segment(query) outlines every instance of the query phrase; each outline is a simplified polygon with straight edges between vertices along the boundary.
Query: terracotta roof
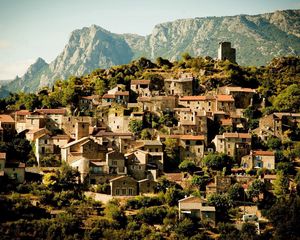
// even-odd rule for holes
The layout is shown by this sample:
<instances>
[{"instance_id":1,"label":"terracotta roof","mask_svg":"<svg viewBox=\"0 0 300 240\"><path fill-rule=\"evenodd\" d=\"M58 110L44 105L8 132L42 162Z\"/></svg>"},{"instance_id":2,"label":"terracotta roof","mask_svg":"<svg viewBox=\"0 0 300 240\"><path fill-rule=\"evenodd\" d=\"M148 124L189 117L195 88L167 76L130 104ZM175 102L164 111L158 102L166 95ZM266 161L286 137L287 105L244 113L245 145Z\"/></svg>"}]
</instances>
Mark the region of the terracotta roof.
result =
<instances>
[{"instance_id":1,"label":"terracotta roof","mask_svg":"<svg viewBox=\"0 0 300 240\"><path fill-rule=\"evenodd\" d=\"M217 95L217 101L228 101L233 102L234 100L232 96L233 95Z\"/></svg>"},{"instance_id":2,"label":"terracotta roof","mask_svg":"<svg viewBox=\"0 0 300 240\"><path fill-rule=\"evenodd\" d=\"M197 125L196 122L190 121L186 121L188 120L184 121L180 121L180 125L185 126L192 126Z\"/></svg>"},{"instance_id":3,"label":"terracotta roof","mask_svg":"<svg viewBox=\"0 0 300 240\"><path fill-rule=\"evenodd\" d=\"M221 125L226 126L230 126L234 123L232 123L232 119L221 119Z\"/></svg>"},{"instance_id":4,"label":"terracotta roof","mask_svg":"<svg viewBox=\"0 0 300 240\"><path fill-rule=\"evenodd\" d=\"M279 118L282 118L284 116L296 117L300 117L300 113L273 113L273 115Z\"/></svg>"},{"instance_id":5,"label":"terracotta roof","mask_svg":"<svg viewBox=\"0 0 300 240\"><path fill-rule=\"evenodd\" d=\"M181 135L180 139L185 140L204 140L204 138L205 140L204 135L196 135L198 136L190 135Z\"/></svg>"},{"instance_id":6,"label":"terracotta roof","mask_svg":"<svg viewBox=\"0 0 300 240\"><path fill-rule=\"evenodd\" d=\"M180 97L179 100L182 101L205 101L207 99L206 96L182 96L184 97Z\"/></svg>"},{"instance_id":7,"label":"terracotta roof","mask_svg":"<svg viewBox=\"0 0 300 240\"><path fill-rule=\"evenodd\" d=\"M6 153L2 152L0 152L0 159L6 159Z\"/></svg>"},{"instance_id":8,"label":"terracotta roof","mask_svg":"<svg viewBox=\"0 0 300 240\"><path fill-rule=\"evenodd\" d=\"M102 99L114 99L115 97L115 95L113 94L104 94L102 97Z\"/></svg>"},{"instance_id":9,"label":"terracotta roof","mask_svg":"<svg viewBox=\"0 0 300 240\"><path fill-rule=\"evenodd\" d=\"M112 136L132 136L132 133L126 133L112 132L100 131L94 136L98 137L102 137L107 136L107 137Z\"/></svg>"},{"instance_id":10,"label":"terracotta roof","mask_svg":"<svg viewBox=\"0 0 300 240\"><path fill-rule=\"evenodd\" d=\"M191 109L189 108L174 108L174 111L189 112L191 112Z\"/></svg>"},{"instance_id":11,"label":"terracotta roof","mask_svg":"<svg viewBox=\"0 0 300 240\"><path fill-rule=\"evenodd\" d=\"M19 111L18 111L14 114L19 115L29 115L32 113L28 110L21 110Z\"/></svg>"},{"instance_id":12,"label":"terracotta roof","mask_svg":"<svg viewBox=\"0 0 300 240\"><path fill-rule=\"evenodd\" d=\"M192 196L188 196L190 197L187 197L178 201L179 202L194 203L204 203L208 202L206 200L199 197Z\"/></svg>"},{"instance_id":13,"label":"terracotta roof","mask_svg":"<svg viewBox=\"0 0 300 240\"><path fill-rule=\"evenodd\" d=\"M57 135L52 137L54 139L67 139L71 138L67 135Z\"/></svg>"},{"instance_id":14,"label":"terracotta roof","mask_svg":"<svg viewBox=\"0 0 300 240\"><path fill-rule=\"evenodd\" d=\"M129 96L129 91L118 91L114 94L117 96Z\"/></svg>"},{"instance_id":15,"label":"terracotta roof","mask_svg":"<svg viewBox=\"0 0 300 240\"><path fill-rule=\"evenodd\" d=\"M276 178L276 174L266 174L265 176L264 174L264 179L266 179L275 180Z\"/></svg>"},{"instance_id":16,"label":"terracotta roof","mask_svg":"<svg viewBox=\"0 0 300 240\"><path fill-rule=\"evenodd\" d=\"M247 133L223 133L223 136L226 138L244 138L251 139L251 134Z\"/></svg>"},{"instance_id":17,"label":"terracotta roof","mask_svg":"<svg viewBox=\"0 0 300 240\"><path fill-rule=\"evenodd\" d=\"M118 177L117 177L110 180L110 182L111 182L123 179L124 178L128 178L133 181L137 182L135 179L129 176L123 176L125 175Z\"/></svg>"},{"instance_id":18,"label":"terracotta roof","mask_svg":"<svg viewBox=\"0 0 300 240\"><path fill-rule=\"evenodd\" d=\"M253 155L266 156L275 156L275 152L273 151L268 151L254 150L256 151L252 151Z\"/></svg>"},{"instance_id":19,"label":"terracotta roof","mask_svg":"<svg viewBox=\"0 0 300 240\"><path fill-rule=\"evenodd\" d=\"M0 115L0 122L9 123L14 123L15 122L14 119L9 115L4 114Z\"/></svg>"},{"instance_id":20,"label":"terracotta roof","mask_svg":"<svg viewBox=\"0 0 300 240\"><path fill-rule=\"evenodd\" d=\"M150 84L150 80L131 80L131 85L148 84Z\"/></svg>"},{"instance_id":21,"label":"terracotta roof","mask_svg":"<svg viewBox=\"0 0 300 240\"><path fill-rule=\"evenodd\" d=\"M183 178L183 177L182 173L166 173L165 176L169 181L177 182L181 182Z\"/></svg>"},{"instance_id":22,"label":"terracotta roof","mask_svg":"<svg viewBox=\"0 0 300 240\"><path fill-rule=\"evenodd\" d=\"M60 115L64 115L66 114L66 110L65 108L61 108L59 109L36 109L35 111L39 113L45 114L49 114L52 115L50 114Z\"/></svg>"},{"instance_id":23,"label":"terracotta roof","mask_svg":"<svg viewBox=\"0 0 300 240\"><path fill-rule=\"evenodd\" d=\"M161 138L172 138L176 139L189 140L202 140L206 139L204 137L204 135L162 135Z\"/></svg>"},{"instance_id":24,"label":"terracotta roof","mask_svg":"<svg viewBox=\"0 0 300 240\"><path fill-rule=\"evenodd\" d=\"M227 86L226 88L231 92L249 92L254 93L256 92L255 89L248 88L236 87L231 87Z\"/></svg>"}]
</instances>

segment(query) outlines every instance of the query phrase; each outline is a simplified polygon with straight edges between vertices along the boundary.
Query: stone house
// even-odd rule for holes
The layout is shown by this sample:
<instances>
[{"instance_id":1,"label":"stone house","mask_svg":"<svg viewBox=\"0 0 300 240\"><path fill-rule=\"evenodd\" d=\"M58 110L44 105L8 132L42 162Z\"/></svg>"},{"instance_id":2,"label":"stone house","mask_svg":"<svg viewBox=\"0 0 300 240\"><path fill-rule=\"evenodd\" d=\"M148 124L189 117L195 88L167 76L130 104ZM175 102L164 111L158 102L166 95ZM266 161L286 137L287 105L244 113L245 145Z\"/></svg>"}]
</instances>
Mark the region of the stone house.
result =
<instances>
[{"instance_id":1,"label":"stone house","mask_svg":"<svg viewBox=\"0 0 300 240\"><path fill-rule=\"evenodd\" d=\"M223 153L224 153L240 161L242 157L250 153L251 145L251 135L248 133L227 133L227 132L220 135L216 135L212 142L214 143L216 152Z\"/></svg>"},{"instance_id":2,"label":"stone house","mask_svg":"<svg viewBox=\"0 0 300 240\"><path fill-rule=\"evenodd\" d=\"M150 97L138 97L137 101L142 104L142 107L143 111L148 111L153 112L160 116L163 111L173 111L174 107L175 109L177 105L177 97L175 96L154 96Z\"/></svg>"},{"instance_id":3,"label":"stone house","mask_svg":"<svg viewBox=\"0 0 300 240\"><path fill-rule=\"evenodd\" d=\"M49 132L45 132L45 133L36 138L35 143L35 155L39 166L42 158L48 155L51 155L55 153L55 146L53 142L53 140Z\"/></svg>"},{"instance_id":4,"label":"stone house","mask_svg":"<svg viewBox=\"0 0 300 240\"><path fill-rule=\"evenodd\" d=\"M209 183L206 187L206 194L209 195L215 193L226 193L232 184L232 180L231 176L220 176L216 175L214 181L214 182Z\"/></svg>"},{"instance_id":5,"label":"stone house","mask_svg":"<svg viewBox=\"0 0 300 240\"><path fill-rule=\"evenodd\" d=\"M181 220L184 216L200 220L206 222L208 222L211 226L215 227L216 223L216 211L215 207L207 205L207 201L204 199L197 197L194 196L190 196L185 198L178 201L179 217Z\"/></svg>"},{"instance_id":6,"label":"stone house","mask_svg":"<svg viewBox=\"0 0 300 240\"><path fill-rule=\"evenodd\" d=\"M129 176L120 176L110 180L111 191L111 195L114 196L134 196L138 195L138 185L137 181L133 178Z\"/></svg>"},{"instance_id":7,"label":"stone house","mask_svg":"<svg viewBox=\"0 0 300 240\"><path fill-rule=\"evenodd\" d=\"M165 79L164 82L164 87L166 95L177 96L186 96L193 95L194 79L192 76L182 76L181 78L177 79Z\"/></svg>"},{"instance_id":8,"label":"stone house","mask_svg":"<svg viewBox=\"0 0 300 240\"><path fill-rule=\"evenodd\" d=\"M96 119L89 116L64 116L62 119L62 124L61 128L64 132L67 135L74 139L78 139L83 136L88 136L91 131L90 127L91 128L93 128L98 125L97 124L97 120Z\"/></svg>"},{"instance_id":9,"label":"stone house","mask_svg":"<svg viewBox=\"0 0 300 240\"><path fill-rule=\"evenodd\" d=\"M177 146L179 149L180 159L183 160L189 158L189 159L193 159L196 163L196 164L200 164L202 157L203 159L205 147L205 142L206 140L204 135L163 135L159 137L162 139L170 138L173 139L177 139Z\"/></svg>"},{"instance_id":10,"label":"stone house","mask_svg":"<svg viewBox=\"0 0 300 240\"><path fill-rule=\"evenodd\" d=\"M275 169L275 152L273 151L266 151L254 150L250 152L250 155L243 156L242 158L241 167L245 169L253 169L265 168L271 170Z\"/></svg>"},{"instance_id":11,"label":"stone house","mask_svg":"<svg viewBox=\"0 0 300 240\"><path fill-rule=\"evenodd\" d=\"M144 97L148 97L152 95L151 91L150 90L150 80L131 80L130 89L132 91L138 95L139 96Z\"/></svg>"},{"instance_id":12,"label":"stone house","mask_svg":"<svg viewBox=\"0 0 300 240\"><path fill-rule=\"evenodd\" d=\"M13 118L10 115L2 114L0 116L0 139L1 141L6 140L6 137L12 136L15 132L15 122Z\"/></svg>"},{"instance_id":13,"label":"stone house","mask_svg":"<svg viewBox=\"0 0 300 240\"><path fill-rule=\"evenodd\" d=\"M47 127L46 126L46 119L45 115L41 114L37 112L32 112L34 113L31 113L25 117L25 129L28 130L36 130ZM17 124L19 129L19 121ZM21 124L23 125L22 122Z\"/></svg>"},{"instance_id":14,"label":"stone house","mask_svg":"<svg viewBox=\"0 0 300 240\"><path fill-rule=\"evenodd\" d=\"M253 131L253 132L259 136L262 140L267 141L269 137L275 136L281 139L285 136L285 131L289 130L293 133L297 127L300 122L300 113L274 113L260 118L259 123L259 127Z\"/></svg>"},{"instance_id":15,"label":"stone house","mask_svg":"<svg viewBox=\"0 0 300 240\"><path fill-rule=\"evenodd\" d=\"M193 134L202 134L206 135L207 131L207 117L205 112L203 111L191 111L191 109L187 108L175 108L174 111L175 111L175 115L178 120L178 130L177 134L186 134L184 135Z\"/></svg>"},{"instance_id":16,"label":"stone house","mask_svg":"<svg viewBox=\"0 0 300 240\"><path fill-rule=\"evenodd\" d=\"M107 124L109 128L112 132L116 132L127 133L129 132L128 125L130 121L130 113L123 108L117 107L113 107L115 108L110 108L108 114L108 120Z\"/></svg>"},{"instance_id":17,"label":"stone house","mask_svg":"<svg viewBox=\"0 0 300 240\"><path fill-rule=\"evenodd\" d=\"M106 105L109 104L115 103L120 104L127 105L129 101L129 91L125 91L125 87L127 86L120 84L118 84L115 88L111 89L105 94L102 97L102 104Z\"/></svg>"},{"instance_id":18,"label":"stone house","mask_svg":"<svg viewBox=\"0 0 300 240\"><path fill-rule=\"evenodd\" d=\"M99 144L100 144L107 147L108 148L117 149L121 152L124 153L128 151L131 147L134 137L131 132L126 133L116 132L112 132L104 130L100 130L94 135L93 136Z\"/></svg>"},{"instance_id":19,"label":"stone house","mask_svg":"<svg viewBox=\"0 0 300 240\"><path fill-rule=\"evenodd\" d=\"M87 111L91 111L95 109L96 109L97 106L101 104L100 101L100 96L98 95L92 95L88 96L83 96L80 98L78 106L79 106L79 110L84 112Z\"/></svg>"},{"instance_id":20,"label":"stone house","mask_svg":"<svg viewBox=\"0 0 300 240\"><path fill-rule=\"evenodd\" d=\"M149 174L147 170L148 156L149 156L148 152L139 149L129 153L125 154L125 159L128 172L128 174L132 176L136 179L141 180L147 178L147 174L148 176Z\"/></svg>"},{"instance_id":21,"label":"stone house","mask_svg":"<svg viewBox=\"0 0 300 240\"><path fill-rule=\"evenodd\" d=\"M46 118L46 128L51 131L57 129L61 129L62 127L62 123L63 117L67 115L67 110L64 108L60 108L58 109L36 109L35 112L40 113L40 114L45 116Z\"/></svg>"},{"instance_id":22,"label":"stone house","mask_svg":"<svg viewBox=\"0 0 300 240\"><path fill-rule=\"evenodd\" d=\"M61 147L61 157L62 161L64 161L68 163L70 163L75 160L82 159L80 158L93 159L99 159L104 160L106 155L107 149L106 147L95 142L92 138L88 137L84 137L78 140L74 141L73 141Z\"/></svg>"},{"instance_id":23,"label":"stone house","mask_svg":"<svg viewBox=\"0 0 300 240\"><path fill-rule=\"evenodd\" d=\"M216 103L215 96L207 95L205 96L183 96L179 98L179 100L178 105L186 108L190 108L192 112L193 111L199 111L214 112L216 108Z\"/></svg>"},{"instance_id":24,"label":"stone house","mask_svg":"<svg viewBox=\"0 0 300 240\"><path fill-rule=\"evenodd\" d=\"M15 114L15 127L17 132L19 133L27 129L26 126L26 118L29 114L30 116L30 111L26 110L19 110L21 111L16 111Z\"/></svg>"},{"instance_id":25,"label":"stone house","mask_svg":"<svg viewBox=\"0 0 300 240\"><path fill-rule=\"evenodd\" d=\"M26 133L26 139L31 142L34 142L36 139L49 132L46 128L39 128L41 129L33 130L28 130Z\"/></svg>"},{"instance_id":26,"label":"stone house","mask_svg":"<svg viewBox=\"0 0 300 240\"><path fill-rule=\"evenodd\" d=\"M215 111L222 111L226 113L234 112L235 110L235 102L233 97L231 96L233 95L216 95L216 107Z\"/></svg>"},{"instance_id":27,"label":"stone house","mask_svg":"<svg viewBox=\"0 0 300 240\"><path fill-rule=\"evenodd\" d=\"M256 89L238 87L232 86L223 86L225 87L220 87L218 90L219 93L228 95L232 95L235 101L235 107L238 108L244 109L253 104L253 98L256 93Z\"/></svg>"},{"instance_id":28,"label":"stone house","mask_svg":"<svg viewBox=\"0 0 300 240\"><path fill-rule=\"evenodd\" d=\"M139 194L143 194L154 193L157 185L157 182L153 180L147 179L143 179L138 181L138 188Z\"/></svg>"},{"instance_id":29,"label":"stone house","mask_svg":"<svg viewBox=\"0 0 300 240\"><path fill-rule=\"evenodd\" d=\"M2 153L4 152L0 153L0 179L5 176L9 177L7 178L14 181L15 181L19 183L23 183L25 179L25 163L15 162L7 161L6 158L6 153Z\"/></svg>"}]
</instances>

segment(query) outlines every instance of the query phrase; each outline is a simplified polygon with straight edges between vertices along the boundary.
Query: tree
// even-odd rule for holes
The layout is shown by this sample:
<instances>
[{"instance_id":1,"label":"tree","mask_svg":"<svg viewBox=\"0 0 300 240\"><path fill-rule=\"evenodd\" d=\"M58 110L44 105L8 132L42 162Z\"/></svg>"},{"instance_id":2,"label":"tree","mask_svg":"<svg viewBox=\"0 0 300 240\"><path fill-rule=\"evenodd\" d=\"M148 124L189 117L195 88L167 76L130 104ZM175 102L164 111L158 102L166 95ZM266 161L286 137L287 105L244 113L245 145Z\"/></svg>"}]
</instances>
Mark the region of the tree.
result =
<instances>
[{"instance_id":1,"label":"tree","mask_svg":"<svg viewBox=\"0 0 300 240\"><path fill-rule=\"evenodd\" d=\"M269 149L278 149L280 148L282 144L281 145L281 141L280 139L275 137L272 137L267 140L267 145Z\"/></svg>"},{"instance_id":2,"label":"tree","mask_svg":"<svg viewBox=\"0 0 300 240\"><path fill-rule=\"evenodd\" d=\"M196 224L195 224L188 218L184 218L183 220L179 222L175 229L175 231L181 238L190 237L194 235L197 228Z\"/></svg>"},{"instance_id":3,"label":"tree","mask_svg":"<svg viewBox=\"0 0 300 240\"><path fill-rule=\"evenodd\" d=\"M229 198L227 194L221 194L215 193L208 196L207 200L209 204L215 206L217 214L215 215L219 216L221 221L223 220L227 220L229 216L228 215L228 211L231 207L232 206L232 202L230 198Z\"/></svg>"},{"instance_id":4,"label":"tree","mask_svg":"<svg viewBox=\"0 0 300 240\"><path fill-rule=\"evenodd\" d=\"M285 196L288 192L289 182L288 177L284 175L283 171L278 171L276 175L276 178L274 182L274 195L278 198L280 198L285 197Z\"/></svg>"},{"instance_id":5,"label":"tree","mask_svg":"<svg viewBox=\"0 0 300 240\"><path fill-rule=\"evenodd\" d=\"M225 154L211 153L208 154L208 155L204 157L203 161L205 165L213 170L217 170L221 171L225 167L227 171L230 170L233 162L233 159L229 156Z\"/></svg>"},{"instance_id":6,"label":"tree","mask_svg":"<svg viewBox=\"0 0 300 240\"><path fill-rule=\"evenodd\" d=\"M300 110L300 89L299 84L292 84L282 91L278 96L274 98L273 102L273 106L279 111L288 112L299 112Z\"/></svg>"},{"instance_id":7,"label":"tree","mask_svg":"<svg viewBox=\"0 0 300 240\"><path fill-rule=\"evenodd\" d=\"M271 222L274 227L274 236L273 234L274 239L287 239L294 240L299 239L298 236L300 236L300 227L299 229L300 221L300 196L291 195L289 199L282 198L277 201L271 208L267 213L267 217Z\"/></svg>"},{"instance_id":8,"label":"tree","mask_svg":"<svg viewBox=\"0 0 300 240\"><path fill-rule=\"evenodd\" d=\"M135 134L139 134L142 131L143 127L143 121L134 119L130 121L128 126L130 131L131 132Z\"/></svg>"},{"instance_id":9,"label":"tree","mask_svg":"<svg viewBox=\"0 0 300 240\"><path fill-rule=\"evenodd\" d=\"M266 192L266 188L265 183L264 184L261 180L257 179L252 182L252 183L249 187L247 192L250 198L259 198L260 193L261 194L264 194Z\"/></svg>"},{"instance_id":10,"label":"tree","mask_svg":"<svg viewBox=\"0 0 300 240\"><path fill-rule=\"evenodd\" d=\"M244 201L245 199L245 193L244 188L240 185L242 184L236 183L232 185L231 185L228 190L227 193L229 197L232 201Z\"/></svg>"},{"instance_id":11,"label":"tree","mask_svg":"<svg viewBox=\"0 0 300 240\"><path fill-rule=\"evenodd\" d=\"M192 182L192 184L198 187L200 191L205 191L205 188L208 183L210 180L211 179L207 176L202 176L194 175L191 182Z\"/></svg>"},{"instance_id":12,"label":"tree","mask_svg":"<svg viewBox=\"0 0 300 240\"><path fill-rule=\"evenodd\" d=\"M146 140L151 140L152 135L151 134L148 129L143 129L141 132L141 139Z\"/></svg>"},{"instance_id":13,"label":"tree","mask_svg":"<svg viewBox=\"0 0 300 240\"><path fill-rule=\"evenodd\" d=\"M168 205L173 206L177 205L178 204L178 200L183 199L185 195L183 191L179 189L174 187L169 187L171 188L168 188L165 194L165 200Z\"/></svg>"},{"instance_id":14,"label":"tree","mask_svg":"<svg viewBox=\"0 0 300 240\"><path fill-rule=\"evenodd\" d=\"M197 167L195 163L192 161L187 159L183 161L182 161L179 166L180 171L185 172L189 172L191 175L197 168Z\"/></svg>"}]
</instances>

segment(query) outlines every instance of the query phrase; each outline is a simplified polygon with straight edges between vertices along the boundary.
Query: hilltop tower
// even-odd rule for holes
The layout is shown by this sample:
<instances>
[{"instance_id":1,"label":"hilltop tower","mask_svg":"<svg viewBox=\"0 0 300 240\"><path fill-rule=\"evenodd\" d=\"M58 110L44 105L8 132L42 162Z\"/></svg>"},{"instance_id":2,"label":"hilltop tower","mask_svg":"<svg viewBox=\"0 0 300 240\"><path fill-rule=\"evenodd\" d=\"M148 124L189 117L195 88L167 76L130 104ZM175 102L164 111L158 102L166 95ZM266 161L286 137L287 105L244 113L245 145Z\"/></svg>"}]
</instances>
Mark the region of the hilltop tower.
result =
<instances>
[{"instance_id":1,"label":"hilltop tower","mask_svg":"<svg viewBox=\"0 0 300 240\"><path fill-rule=\"evenodd\" d=\"M219 43L218 54L218 59L221 60L228 60L233 63L236 63L236 49L231 47L231 43L229 42L221 42Z\"/></svg>"}]
</instances>

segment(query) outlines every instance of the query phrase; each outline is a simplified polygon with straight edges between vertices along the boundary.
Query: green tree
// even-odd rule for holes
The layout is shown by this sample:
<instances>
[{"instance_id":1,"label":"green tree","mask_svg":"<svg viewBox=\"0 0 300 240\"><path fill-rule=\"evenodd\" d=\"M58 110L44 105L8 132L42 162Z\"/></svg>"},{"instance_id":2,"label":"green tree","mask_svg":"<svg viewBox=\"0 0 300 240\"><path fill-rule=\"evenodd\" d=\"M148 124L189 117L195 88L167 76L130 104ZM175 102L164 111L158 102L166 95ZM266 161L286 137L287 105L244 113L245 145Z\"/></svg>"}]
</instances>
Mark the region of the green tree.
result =
<instances>
[{"instance_id":1,"label":"green tree","mask_svg":"<svg viewBox=\"0 0 300 240\"><path fill-rule=\"evenodd\" d=\"M193 185L198 187L200 191L205 191L205 188L208 183L209 183L210 179L208 176L204 176L194 175L191 182Z\"/></svg>"},{"instance_id":2,"label":"green tree","mask_svg":"<svg viewBox=\"0 0 300 240\"><path fill-rule=\"evenodd\" d=\"M185 172L189 172L191 175L195 170L196 172L197 167L195 163L192 161L187 159L183 161L182 161L179 166L180 171Z\"/></svg>"},{"instance_id":3,"label":"green tree","mask_svg":"<svg viewBox=\"0 0 300 240\"><path fill-rule=\"evenodd\" d=\"M196 224L192 222L193 221L188 218L184 218L183 220L179 222L175 229L175 231L181 238L190 237L194 235L197 229L197 228Z\"/></svg>"},{"instance_id":4,"label":"green tree","mask_svg":"<svg viewBox=\"0 0 300 240\"><path fill-rule=\"evenodd\" d=\"M274 182L274 194L277 198L281 198L285 196L288 192L289 182L288 177L284 175L285 174L281 171L278 171L276 175L276 178Z\"/></svg>"},{"instance_id":5,"label":"green tree","mask_svg":"<svg viewBox=\"0 0 300 240\"><path fill-rule=\"evenodd\" d=\"M134 119L130 121L128 126L130 131L131 132L135 134L139 134L142 131L143 127L143 121Z\"/></svg>"},{"instance_id":6,"label":"green tree","mask_svg":"<svg viewBox=\"0 0 300 240\"><path fill-rule=\"evenodd\" d=\"M228 196L227 194L221 194L215 193L208 196L207 200L209 204L215 206L216 210L216 215L220 217L219 218L220 221L227 220L229 216L228 214L228 210L230 209L232 205L232 201L231 200Z\"/></svg>"},{"instance_id":7,"label":"green tree","mask_svg":"<svg viewBox=\"0 0 300 240\"><path fill-rule=\"evenodd\" d=\"M278 96L274 98L273 102L273 106L279 111L288 112L299 112L300 110L300 89L299 84L292 84L282 91Z\"/></svg>"},{"instance_id":8,"label":"green tree","mask_svg":"<svg viewBox=\"0 0 300 240\"><path fill-rule=\"evenodd\" d=\"M229 156L225 154L211 153L208 154L208 155L204 157L203 161L206 166L214 170L218 170L220 171L224 169L222 168L226 168L227 170L227 171L231 169L233 161L233 159Z\"/></svg>"},{"instance_id":9,"label":"green tree","mask_svg":"<svg viewBox=\"0 0 300 240\"><path fill-rule=\"evenodd\" d=\"M178 204L178 200L183 199L185 195L183 191L175 187L171 187L169 188L168 188L165 194L165 201L168 205L173 206L177 205Z\"/></svg>"},{"instance_id":10,"label":"green tree","mask_svg":"<svg viewBox=\"0 0 300 240\"><path fill-rule=\"evenodd\" d=\"M264 194L266 192L266 188L265 183L258 179L257 179L252 182L252 183L249 187L247 192L250 198L258 198L260 194Z\"/></svg>"},{"instance_id":11,"label":"green tree","mask_svg":"<svg viewBox=\"0 0 300 240\"><path fill-rule=\"evenodd\" d=\"M231 185L227 192L229 197L232 201L244 201L245 199L245 193L244 188L240 185L242 184L236 183L232 185Z\"/></svg>"}]
</instances>

